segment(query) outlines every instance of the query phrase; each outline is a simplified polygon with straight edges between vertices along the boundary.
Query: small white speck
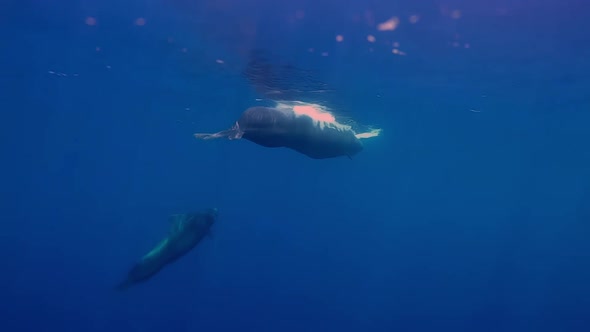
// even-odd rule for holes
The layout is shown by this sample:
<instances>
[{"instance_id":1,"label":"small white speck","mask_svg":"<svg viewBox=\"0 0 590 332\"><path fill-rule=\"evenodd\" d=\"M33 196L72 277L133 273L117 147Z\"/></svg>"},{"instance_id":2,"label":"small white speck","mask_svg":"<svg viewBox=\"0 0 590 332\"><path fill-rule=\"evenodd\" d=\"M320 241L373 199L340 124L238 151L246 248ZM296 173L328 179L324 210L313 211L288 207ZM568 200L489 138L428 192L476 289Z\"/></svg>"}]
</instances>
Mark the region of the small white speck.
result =
<instances>
[{"instance_id":1,"label":"small white speck","mask_svg":"<svg viewBox=\"0 0 590 332\"><path fill-rule=\"evenodd\" d=\"M479 110L471 109L468 111L476 113L480 113L482 111Z\"/></svg>"},{"instance_id":2,"label":"small white speck","mask_svg":"<svg viewBox=\"0 0 590 332\"><path fill-rule=\"evenodd\" d=\"M55 72L51 70L49 70L48 73L51 74L55 74Z\"/></svg>"},{"instance_id":3,"label":"small white speck","mask_svg":"<svg viewBox=\"0 0 590 332\"><path fill-rule=\"evenodd\" d=\"M262 99L260 98L256 98L256 101L262 101Z\"/></svg>"}]
</instances>

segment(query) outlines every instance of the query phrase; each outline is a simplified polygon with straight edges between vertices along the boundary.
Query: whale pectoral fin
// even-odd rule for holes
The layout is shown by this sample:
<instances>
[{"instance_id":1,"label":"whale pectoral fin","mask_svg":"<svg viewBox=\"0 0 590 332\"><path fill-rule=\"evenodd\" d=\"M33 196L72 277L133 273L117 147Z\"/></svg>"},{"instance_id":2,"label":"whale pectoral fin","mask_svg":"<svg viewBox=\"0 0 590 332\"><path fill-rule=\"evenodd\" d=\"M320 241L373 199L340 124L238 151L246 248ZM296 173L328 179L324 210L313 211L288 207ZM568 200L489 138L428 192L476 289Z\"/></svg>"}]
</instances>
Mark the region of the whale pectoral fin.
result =
<instances>
[{"instance_id":1,"label":"whale pectoral fin","mask_svg":"<svg viewBox=\"0 0 590 332\"><path fill-rule=\"evenodd\" d=\"M355 134L355 137L358 139L366 139L370 138L377 137L380 135L382 130L380 129L371 129L370 131L361 133Z\"/></svg>"},{"instance_id":2,"label":"whale pectoral fin","mask_svg":"<svg viewBox=\"0 0 590 332\"><path fill-rule=\"evenodd\" d=\"M179 232L182 228L183 224L186 219L186 214L174 214L169 217L170 226L169 235L172 235Z\"/></svg>"}]
</instances>

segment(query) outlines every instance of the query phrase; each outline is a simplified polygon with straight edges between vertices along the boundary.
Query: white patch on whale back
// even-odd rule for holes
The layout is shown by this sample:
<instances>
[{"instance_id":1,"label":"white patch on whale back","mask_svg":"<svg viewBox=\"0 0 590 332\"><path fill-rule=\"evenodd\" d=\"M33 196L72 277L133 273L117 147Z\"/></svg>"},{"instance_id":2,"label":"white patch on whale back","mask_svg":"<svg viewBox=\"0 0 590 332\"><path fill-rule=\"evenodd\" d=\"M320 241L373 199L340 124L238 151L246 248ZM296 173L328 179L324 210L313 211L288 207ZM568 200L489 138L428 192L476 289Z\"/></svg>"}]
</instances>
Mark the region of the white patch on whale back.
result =
<instances>
[{"instance_id":1,"label":"white patch on whale back","mask_svg":"<svg viewBox=\"0 0 590 332\"><path fill-rule=\"evenodd\" d=\"M352 130L351 126L343 124L338 122L333 114L329 111L327 107L317 104L308 103L296 101L277 101L276 108L279 110L292 113L297 117L306 116L312 119L314 125L319 126L322 130L326 128L331 128L343 131L347 131Z\"/></svg>"},{"instance_id":2,"label":"white patch on whale back","mask_svg":"<svg viewBox=\"0 0 590 332\"><path fill-rule=\"evenodd\" d=\"M297 117L306 116L312 119L313 123L321 129L329 128L341 131L350 131L359 139L375 137L379 136L381 129L372 129L368 132L356 133L352 128L352 126L345 124L339 122L331 111L327 107L322 105L297 101L276 101L276 105L275 108L284 112L292 113Z\"/></svg>"}]
</instances>

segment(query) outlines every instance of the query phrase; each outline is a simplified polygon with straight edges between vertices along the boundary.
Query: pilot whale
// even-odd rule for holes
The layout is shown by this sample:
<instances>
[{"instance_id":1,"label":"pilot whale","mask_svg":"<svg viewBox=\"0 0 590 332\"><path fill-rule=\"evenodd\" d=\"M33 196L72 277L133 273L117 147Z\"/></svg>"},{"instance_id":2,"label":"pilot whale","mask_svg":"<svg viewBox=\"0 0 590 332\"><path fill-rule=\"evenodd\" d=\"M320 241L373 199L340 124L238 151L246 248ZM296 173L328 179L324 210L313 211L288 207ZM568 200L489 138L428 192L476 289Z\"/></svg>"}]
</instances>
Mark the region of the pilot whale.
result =
<instances>
[{"instance_id":1,"label":"pilot whale","mask_svg":"<svg viewBox=\"0 0 590 332\"><path fill-rule=\"evenodd\" d=\"M146 281L158 273L166 266L172 263L189 252L209 233L210 229L217 217L217 209L207 209L196 213L178 214L170 216L171 224L171 228L167 237L162 240L150 251L145 255L130 269L125 280L120 283L116 286L116 290L124 290L136 284Z\"/></svg>"},{"instance_id":2,"label":"pilot whale","mask_svg":"<svg viewBox=\"0 0 590 332\"><path fill-rule=\"evenodd\" d=\"M198 133L193 135L198 139L206 140L220 138L226 138L230 140L245 139L262 146L271 148L284 147L289 148L314 159L325 159L345 156L351 158L363 150L361 139L378 136L380 129L374 129L366 132L356 133L351 126L338 122L333 114L320 105L297 102L277 102L276 107L251 107L246 110L230 129L225 130L215 133Z\"/></svg>"}]
</instances>

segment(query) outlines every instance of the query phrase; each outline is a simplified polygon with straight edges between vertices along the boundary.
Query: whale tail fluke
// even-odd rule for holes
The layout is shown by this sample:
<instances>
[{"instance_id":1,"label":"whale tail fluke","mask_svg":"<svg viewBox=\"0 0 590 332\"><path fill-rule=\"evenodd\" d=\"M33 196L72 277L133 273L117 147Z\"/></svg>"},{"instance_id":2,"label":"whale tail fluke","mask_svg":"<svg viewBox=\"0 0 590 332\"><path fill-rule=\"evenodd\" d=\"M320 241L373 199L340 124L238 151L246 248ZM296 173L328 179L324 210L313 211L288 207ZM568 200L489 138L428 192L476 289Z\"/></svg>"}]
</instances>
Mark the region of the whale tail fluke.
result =
<instances>
[{"instance_id":1,"label":"whale tail fluke","mask_svg":"<svg viewBox=\"0 0 590 332\"><path fill-rule=\"evenodd\" d=\"M118 284L114 287L114 290L121 292L126 290L130 287L131 287L133 283L129 280L126 280Z\"/></svg>"},{"instance_id":2,"label":"whale tail fluke","mask_svg":"<svg viewBox=\"0 0 590 332\"><path fill-rule=\"evenodd\" d=\"M221 138L227 138L230 140L238 139L242 138L244 132L239 128L239 124L237 122L232 128L215 133L196 133L194 134L195 138L199 139L206 140Z\"/></svg>"},{"instance_id":3,"label":"whale tail fluke","mask_svg":"<svg viewBox=\"0 0 590 332\"><path fill-rule=\"evenodd\" d=\"M194 134L195 138L205 140L215 139L218 138L227 137L227 135L223 135L222 133L224 132L220 132L211 134L207 133L196 133Z\"/></svg>"}]
</instances>

